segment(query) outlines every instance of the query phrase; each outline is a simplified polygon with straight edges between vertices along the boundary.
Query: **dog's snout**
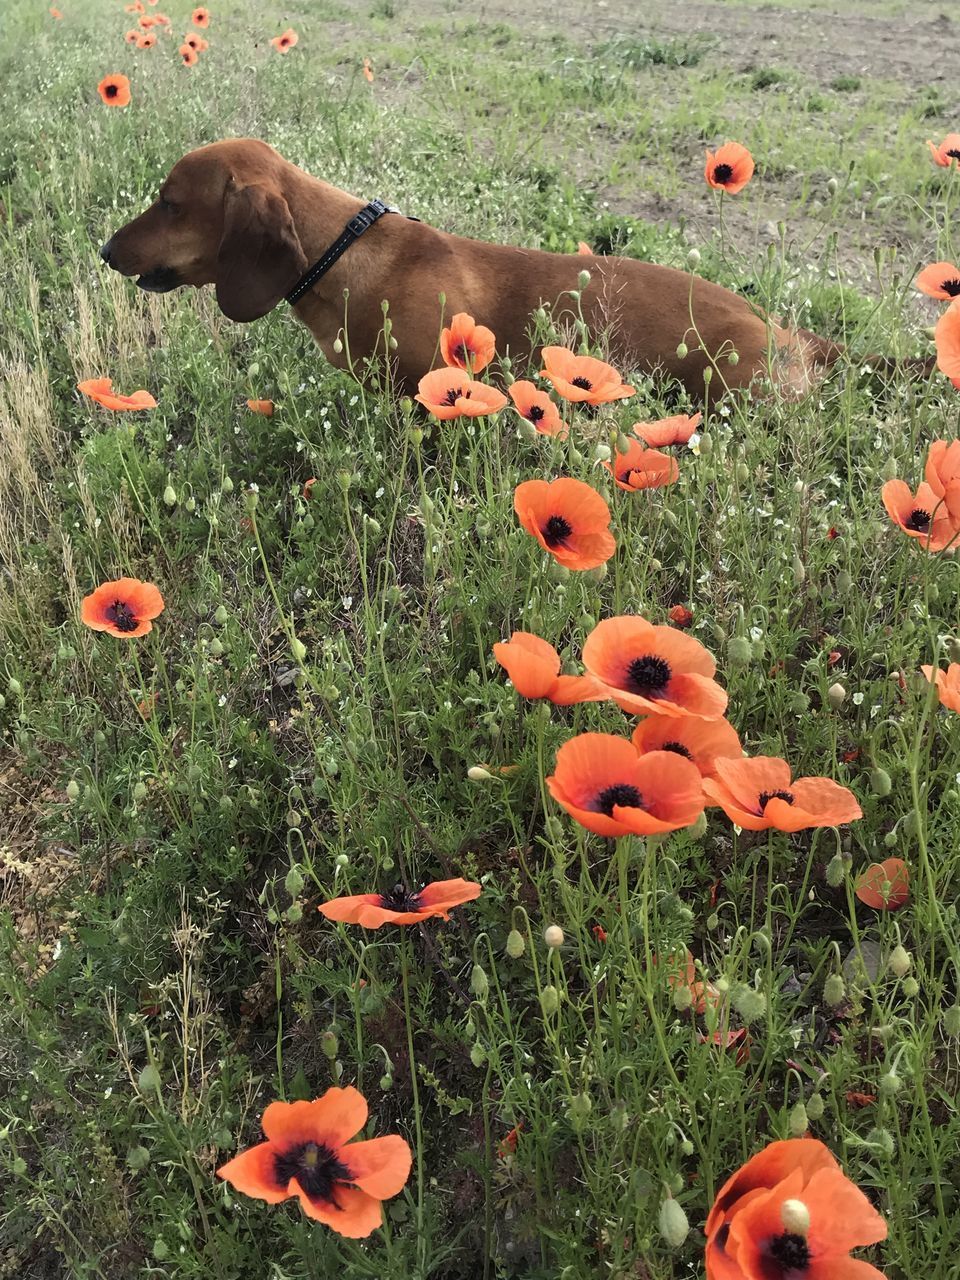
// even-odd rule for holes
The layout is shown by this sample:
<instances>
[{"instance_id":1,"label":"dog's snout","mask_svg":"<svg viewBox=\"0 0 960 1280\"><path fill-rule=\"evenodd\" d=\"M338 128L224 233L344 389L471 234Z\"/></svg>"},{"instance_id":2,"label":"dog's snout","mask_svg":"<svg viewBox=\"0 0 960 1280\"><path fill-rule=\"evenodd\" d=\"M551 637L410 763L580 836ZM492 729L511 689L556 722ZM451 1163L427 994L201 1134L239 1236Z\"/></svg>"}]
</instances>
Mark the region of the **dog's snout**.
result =
<instances>
[{"instance_id":1,"label":"dog's snout","mask_svg":"<svg viewBox=\"0 0 960 1280\"><path fill-rule=\"evenodd\" d=\"M100 247L99 254L104 263L110 265L111 261L112 237Z\"/></svg>"}]
</instances>

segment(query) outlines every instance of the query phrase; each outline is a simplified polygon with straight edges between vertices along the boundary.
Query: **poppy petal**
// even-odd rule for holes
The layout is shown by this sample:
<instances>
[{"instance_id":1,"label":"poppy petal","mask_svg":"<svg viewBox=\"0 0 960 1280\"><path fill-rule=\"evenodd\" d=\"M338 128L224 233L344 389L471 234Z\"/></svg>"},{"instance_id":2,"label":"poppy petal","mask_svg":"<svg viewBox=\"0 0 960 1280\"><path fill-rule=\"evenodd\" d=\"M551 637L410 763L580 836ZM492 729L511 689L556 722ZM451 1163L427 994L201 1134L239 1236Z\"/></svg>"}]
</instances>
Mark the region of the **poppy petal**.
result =
<instances>
[{"instance_id":1,"label":"poppy petal","mask_svg":"<svg viewBox=\"0 0 960 1280\"><path fill-rule=\"evenodd\" d=\"M290 1182L291 1193L298 1196L305 1215L323 1223L345 1237L357 1239L365 1238L382 1225L382 1208L381 1201L356 1187L336 1184L334 1192L336 1204L311 1197L294 1178Z\"/></svg>"},{"instance_id":2,"label":"poppy petal","mask_svg":"<svg viewBox=\"0 0 960 1280\"><path fill-rule=\"evenodd\" d=\"M288 1199L290 1194L286 1186L279 1185L276 1174L276 1149L271 1142L264 1142L243 1151L217 1170L217 1176L227 1181L234 1189L242 1194L276 1204Z\"/></svg>"},{"instance_id":3,"label":"poppy petal","mask_svg":"<svg viewBox=\"0 0 960 1280\"><path fill-rule=\"evenodd\" d=\"M281 1148L311 1141L322 1145L335 1152L358 1133L366 1124L368 1116L368 1105L362 1094L352 1086L341 1088L334 1085L315 1101L273 1102L267 1107L262 1117L262 1128L267 1138Z\"/></svg>"},{"instance_id":4,"label":"poppy petal","mask_svg":"<svg viewBox=\"0 0 960 1280\"><path fill-rule=\"evenodd\" d=\"M398 1135L389 1135L383 1137L351 1143L340 1152L340 1160L350 1171L352 1181L369 1195L382 1199L392 1197L400 1192L408 1179L412 1160L411 1150L406 1141Z\"/></svg>"}]
</instances>

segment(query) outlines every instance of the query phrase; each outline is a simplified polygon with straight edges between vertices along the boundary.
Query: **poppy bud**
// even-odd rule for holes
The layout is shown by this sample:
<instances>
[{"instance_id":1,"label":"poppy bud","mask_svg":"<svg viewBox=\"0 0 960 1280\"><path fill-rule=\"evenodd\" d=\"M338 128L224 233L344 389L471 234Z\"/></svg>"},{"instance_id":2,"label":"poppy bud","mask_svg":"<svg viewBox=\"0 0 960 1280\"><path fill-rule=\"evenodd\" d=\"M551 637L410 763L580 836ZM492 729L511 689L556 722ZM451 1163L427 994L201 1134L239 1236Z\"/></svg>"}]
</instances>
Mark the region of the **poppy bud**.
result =
<instances>
[{"instance_id":1,"label":"poppy bud","mask_svg":"<svg viewBox=\"0 0 960 1280\"><path fill-rule=\"evenodd\" d=\"M564 942L564 934L562 928L556 925L550 925L545 928L543 936L544 941L548 948L555 950L560 948Z\"/></svg>"},{"instance_id":2,"label":"poppy bud","mask_svg":"<svg viewBox=\"0 0 960 1280\"><path fill-rule=\"evenodd\" d=\"M234 491L234 483L229 475L225 475L221 485L221 492L228 495Z\"/></svg>"},{"instance_id":3,"label":"poppy bud","mask_svg":"<svg viewBox=\"0 0 960 1280\"><path fill-rule=\"evenodd\" d=\"M910 999L916 997L920 990L919 985L915 977L909 976L902 981L901 989L904 996Z\"/></svg>"},{"instance_id":4,"label":"poppy bud","mask_svg":"<svg viewBox=\"0 0 960 1280\"><path fill-rule=\"evenodd\" d=\"M391 1074L385 1073L380 1079L379 1083L382 1090L387 1091L391 1089L393 1085L393 1078Z\"/></svg>"},{"instance_id":5,"label":"poppy bud","mask_svg":"<svg viewBox=\"0 0 960 1280\"><path fill-rule=\"evenodd\" d=\"M592 569L585 571L584 576L585 580L593 584L598 584L604 580L608 572L608 568L606 562ZM652 560L647 564L653 564Z\"/></svg>"},{"instance_id":6,"label":"poppy bud","mask_svg":"<svg viewBox=\"0 0 960 1280\"><path fill-rule=\"evenodd\" d=\"M23 691L23 685L15 678L11 677L8 681L8 692L14 697L22 697Z\"/></svg>"},{"instance_id":7,"label":"poppy bud","mask_svg":"<svg viewBox=\"0 0 960 1280\"><path fill-rule=\"evenodd\" d=\"M852 576L845 570L841 570L837 575L835 581L835 586L838 593L842 595L848 594L852 588L853 584Z\"/></svg>"},{"instance_id":8,"label":"poppy bud","mask_svg":"<svg viewBox=\"0 0 960 1280\"><path fill-rule=\"evenodd\" d=\"M878 1147L887 1158L891 1158L895 1154L896 1144L892 1134L886 1128L876 1127L866 1135L866 1144Z\"/></svg>"},{"instance_id":9,"label":"poppy bud","mask_svg":"<svg viewBox=\"0 0 960 1280\"><path fill-rule=\"evenodd\" d=\"M810 1228L811 1219L809 1210L803 1202L797 1199L787 1199L781 1204L780 1215L785 1232L794 1235L806 1238Z\"/></svg>"},{"instance_id":10,"label":"poppy bud","mask_svg":"<svg viewBox=\"0 0 960 1280\"><path fill-rule=\"evenodd\" d=\"M798 1101L791 1110L789 1114L788 1123L789 1129L791 1136L799 1138L805 1134L808 1128L808 1114L803 1101Z\"/></svg>"},{"instance_id":11,"label":"poppy bud","mask_svg":"<svg viewBox=\"0 0 960 1280\"><path fill-rule=\"evenodd\" d=\"M753 655L752 647L749 640L744 636L733 636L727 644L727 659L733 667L745 667L751 662Z\"/></svg>"},{"instance_id":12,"label":"poppy bud","mask_svg":"<svg viewBox=\"0 0 960 1280\"><path fill-rule=\"evenodd\" d=\"M702 839L706 833L708 824L705 812L701 812L696 819L686 830L691 839L697 840Z\"/></svg>"},{"instance_id":13,"label":"poppy bud","mask_svg":"<svg viewBox=\"0 0 960 1280\"><path fill-rule=\"evenodd\" d=\"M484 782L493 780L493 775L485 768L481 766L471 766L467 771L467 776L471 781L478 782Z\"/></svg>"},{"instance_id":14,"label":"poppy bud","mask_svg":"<svg viewBox=\"0 0 960 1280\"><path fill-rule=\"evenodd\" d=\"M229 620L229 614L225 606L221 604L217 608L214 614L214 621L219 625L224 626Z\"/></svg>"},{"instance_id":15,"label":"poppy bud","mask_svg":"<svg viewBox=\"0 0 960 1280\"><path fill-rule=\"evenodd\" d=\"M680 1148L683 1154L688 1156L693 1154L695 1148L693 1143L690 1139L685 1139L680 1143Z\"/></svg>"},{"instance_id":16,"label":"poppy bud","mask_svg":"<svg viewBox=\"0 0 960 1280\"><path fill-rule=\"evenodd\" d=\"M341 853L335 859L335 867L338 869L344 869L350 865L349 855Z\"/></svg>"},{"instance_id":17,"label":"poppy bud","mask_svg":"<svg viewBox=\"0 0 960 1280\"><path fill-rule=\"evenodd\" d=\"M816 1092L808 1100L806 1104L806 1108L808 1119L815 1121L820 1120L824 1114L825 1110L825 1105L822 1096Z\"/></svg>"},{"instance_id":18,"label":"poppy bud","mask_svg":"<svg viewBox=\"0 0 960 1280\"><path fill-rule=\"evenodd\" d=\"M293 809L289 809L286 815L286 824L288 828L299 828L302 824L302 818L299 812Z\"/></svg>"},{"instance_id":19,"label":"poppy bud","mask_svg":"<svg viewBox=\"0 0 960 1280\"><path fill-rule=\"evenodd\" d=\"M686 1012L692 1007L693 1001L693 994L688 986L684 985L678 985L674 987L672 994L672 1003L677 1012Z\"/></svg>"},{"instance_id":20,"label":"poppy bud","mask_svg":"<svg viewBox=\"0 0 960 1280\"><path fill-rule=\"evenodd\" d=\"M252 484L249 489L245 489L243 493L243 504L247 511L256 511L258 505L260 501L260 491L255 484Z\"/></svg>"},{"instance_id":21,"label":"poppy bud","mask_svg":"<svg viewBox=\"0 0 960 1280\"><path fill-rule=\"evenodd\" d=\"M589 271L583 268L578 275L578 285L581 290L586 288L589 284L591 279L591 275Z\"/></svg>"},{"instance_id":22,"label":"poppy bud","mask_svg":"<svg viewBox=\"0 0 960 1280\"><path fill-rule=\"evenodd\" d=\"M677 1249L683 1245L689 1232L689 1223L686 1213L675 1199L668 1197L662 1203L660 1208L658 1222L660 1234L671 1247Z\"/></svg>"},{"instance_id":23,"label":"poppy bud","mask_svg":"<svg viewBox=\"0 0 960 1280\"><path fill-rule=\"evenodd\" d=\"M539 998L542 1012L546 1017L556 1013L559 1008L560 1000L560 994L557 988L552 985L548 985L541 990Z\"/></svg>"},{"instance_id":24,"label":"poppy bud","mask_svg":"<svg viewBox=\"0 0 960 1280\"><path fill-rule=\"evenodd\" d=\"M955 1004L947 1009L943 1014L942 1023L945 1034L953 1038L960 1038L960 1004Z\"/></svg>"},{"instance_id":25,"label":"poppy bud","mask_svg":"<svg viewBox=\"0 0 960 1280\"><path fill-rule=\"evenodd\" d=\"M801 691L797 691L793 696L790 704L792 710L798 714L803 714L809 709L810 701L809 696Z\"/></svg>"},{"instance_id":26,"label":"poppy bud","mask_svg":"<svg viewBox=\"0 0 960 1280\"><path fill-rule=\"evenodd\" d=\"M835 195L839 188L839 182L834 176L827 180L827 190L830 195Z\"/></svg>"},{"instance_id":27,"label":"poppy bud","mask_svg":"<svg viewBox=\"0 0 960 1280\"><path fill-rule=\"evenodd\" d=\"M712 380L713 374L713 370L712 366L708 365L703 369L703 381L705 385L709 385Z\"/></svg>"},{"instance_id":28,"label":"poppy bud","mask_svg":"<svg viewBox=\"0 0 960 1280\"><path fill-rule=\"evenodd\" d=\"M843 1002L846 996L845 982L840 974L830 974L824 982L823 994L825 1002L831 1007L836 1007Z\"/></svg>"},{"instance_id":29,"label":"poppy bud","mask_svg":"<svg viewBox=\"0 0 960 1280\"><path fill-rule=\"evenodd\" d=\"M162 497L163 502L169 509L176 505L178 500L176 491L173 486L168 484L165 488Z\"/></svg>"},{"instance_id":30,"label":"poppy bud","mask_svg":"<svg viewBox=\"0 0 960 1280\"><path fill-rule=\"evenodd\" d=\"M489 982L484 970L480 965L474 964L471 972L470 983L470 990L477 998L482 1000L486 998L489 990Z\"/></svg>"},{"instance_id":31,"label":"poppy bud","mask_svg":"<svg viewBox=\"0 0 960 1280\"><path fill-rule=\"evenodd\" d=\"M142 781L138 781L133 788L132 793L134 801L141 802L146 798L148 793L146 785Z\"/></svg>"},{"instance_id":32,"label":"poppy bud","mask_svg":"<svg viewBox=\"0 0 960 1280\"><path fill-rule=\"evenodd\" d=\"M505 945L505 950L508 956L513 959L518 959L524 954L525 948L525 940L522 934L516 929L512 929L507 937Z\"/></svg>"},{"instance_id":33,"label":"poppy bud","mask_svg":"<svg viewBox=\"0 0 960 1280\"><path fill-rule=\"evenodd\" d=\"M521 418L517 425L517 431L519 436L528 443L534 443L538 438L539 434L533 424L525 418Z\"/></svg>"},{"instance_id":34,"label":"poppy bud","mask_svg":"<svg viewBox=\"0 0 960 1280\"><path fill-rule=\"evenodd\" d=\"M689 348L685 342L682 342L677 345L676 354L678 359L685 359L689 352Z\"/></svg>"},{"instance_id":35,"label":"poppy bud","mask_svg":"<svg viewBox=\"0 0 960 1280\"><path fill-rule=\"evenodd\" d=\"M750 475L749 468L745 462L739 461L736 465L734 469L735 478L738 484L744 485L749 481Z\"/></svg>"},{"instance_id":36,"label":"poppy bud","mask_svg":"<svg viewBox=\"0 0 960 1280\"><path fill-rule=\"evenodd\" d=\"M575 1125L579 1125L588 1118L592 1110L592 1101L589 1095L585 1093L579 1093L571 1097L569 1105L569 1111L570 1117Z\"/></svg>"},{"instance_id":37,"label":"poppy bud","mask_svg":"<svg viewBox=\"0 0 960 1280\"><path fill-rule=\"evenodd\" d=\"M832 709L838 710L846 698L847 694L846 688L838 682L830 686L827 692L827 701Z\"/></svg>"},{"instance_id":38,"label":"poppy bud","mask_svg":"<svg viewBox=\"0 0 960 1280\"><path fill-rule=\"evenodd\" d=\"M878 767L872 770L870 776L870 781L871 789L876 796L885 797L890 794L892 787L892 782L889 774L883 769Z\"/></svg>"},{"instance_id":39,"label":"poppy bud","mask_svg":"<svg viewBox=\"0 0 960 1280\"><path fill-rule=\"evenodd\" d=\"M336 354L341 354L343 350L343 342L338 336L334 341L333 345L333 349Z\"/></svg>"},{"instance_id":40,"label":"poppy bud","mask_svg":"<svg viewBox=\"0 0 960 1280\"><path fill-rule=\"evenodd\" d=\"M882 1096L889 1098L895 1096L899 1092L902 1082L895 1072L891 1070L880 1076L878 1083L879 1091Z\"/></svg>"},{"instance_id":41,"label":"poppy bud","mask_svg":"<svg viewBox=\"0 0 960 1280\"><path fill-rule=\"evenodd\" d=\"M689 249L686 260L688 269L692 271L698 267L701 261L701 253L696 247Z\"/></svg>"},{"instance_id":42,"label":"poppy bud","mask_svg":"<svg viewBox=\"0 0 960 1280\"><path fill-rule=\"evenodd\" d=\"M839 887L843 882L847 869L845 860L841 854L837 853L830 860L827 865L826 872L826 877L828 885L833 888Z\"/></svg>"},{"instance_id":43,"label":"poppy bud","mask_svg":"<svg viewBox=\"0 0 960 1280\"><path fill-rule=\"evenodd\" d=\"M600 462L609 461L612 455L609 445L601 442L595 445L591 457L594 462Z\"/></svg>"},{"instance_id":44,"label":"poppy bud","mask_svg":"<svg viewBox=\"0 0 960 1280\"><path fill-rule=\"evenodd\" d=\"M151 1093L159 1093L161 1082L160 1074L155 1065L151 1062L144 1067L139 1074L137 1083L139 1091L144 1094Z\"/></svg>"},{"instance_id":45,"label":"poppy bud","mask_svg":"<svg viewBox=\"0 0 960 1280\"><path fill-rule=\"evenodd\" d=\"M196 508L196 500L191 494L185 502L185 507L187 511L192 513Z\"/></svg>"},{"instance_id":46,"label":"poppy bud","mask_svg":"<svg viewBox=\"0 0 960 1280\"><path fill-rule=\"evenodd\" d=\"M296 898L302 890L305 882L303 874L299 866L295 863L289 870L285 878L284 885L286 891L292 898Z\"/></svg>"},{"instance_id":47,"label":"poppy bud","mask_svg":"<svg viewBox=\"0 0 960 1280\"><path fill-rule=\"evenodd\" d=\"M806 581L806 570L800 557L795 554L792 561L792 569L794 584L800 586Z\"/></svg>"},{"instance_id":48,"label":"poppy bud","mask_svg":"<svg viewBox=\"0 0 960 1280\"><path fill-rule=\"evenodd\" d=\"M763 1017L767 1008L767 1001L764 993L744 984L735 990L731 998L731 1003L744 1023L748 1024L756 1021Z\"/></svg>"},{"instance_id":49,"label":"poppy bud","mask_svg":"<svg viewBox=\"0 0 960 1280\"><path fill-rule=\"evenodd\" d=\"M882 478L886 481L892 480L898 478L898 471L896 459L891 455L886 461L882 469L881 474Z\"/></svg>"},{"instance_id":50,"label":"poppy bud","mask_svg":"<svg viewBox=\"0 0 960 1280\"><path fill-rule=\"evenodd\" d=\"M486 1060L486 1053L482 1046L479 1042L475 1042L471 1048L470 1053L470 1059L475 1068L481 1067Z\"/></svg>"},{"instance_id":51,"label":"poppy bud","mask_svg":"<svg viewBox=\"0 0 960 1280\"><path fill-rule=\"evenodd\" d=\"M291 651L296 662L303 663L306 657L307 652L306 647L297 637L293 637L291 641Z\"/></svg>"},{"instance_id":52,"label":"poppy bud","mask_svg":"<svg viewBox=\"0 0 960 1280\"><path fill-rule=\"evenodd\" d=\"M912 957L900 943L893 950L888 958L887 967L897 978L904 978L912 967Z\"/></svg>"},{"instance_id":53,"label":"poppy bud","mask_svg":"<svg viewBox=\"0 0 960 1280\"><path fill-rule=\"evenodd\" d=\"M66 786L66 796L70 802L74 802L79 798L80 792L80 788L78 784L75 780L71 779Z\"/></svg>"},{"instance_id":54,"label":"poppy bud","mask_svg":"<svg viewBox=\"0 0 960 1280\"><path fill-rule=\"evenodd\" d=\"M739 354L734 350L728 354L727 360L729 365L735 367L739 364Z\"/></svg>"}]
</instances>

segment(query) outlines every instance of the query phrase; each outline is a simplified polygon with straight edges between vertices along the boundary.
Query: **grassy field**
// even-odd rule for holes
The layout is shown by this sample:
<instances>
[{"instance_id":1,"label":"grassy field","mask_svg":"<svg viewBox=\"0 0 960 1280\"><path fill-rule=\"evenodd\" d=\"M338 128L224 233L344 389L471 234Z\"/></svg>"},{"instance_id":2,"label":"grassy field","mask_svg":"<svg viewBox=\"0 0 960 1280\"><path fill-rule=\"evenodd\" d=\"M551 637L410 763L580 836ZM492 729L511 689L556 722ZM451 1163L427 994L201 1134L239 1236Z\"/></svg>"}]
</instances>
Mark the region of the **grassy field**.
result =
<instances>
[{"instance_id":1,"label":"grassy field","mask_svg":"<svg viewBox=\"0 0 960 1280\"><path fill-rule=\"evenodd\" d=\"M891 1280L960 1275L960 921L960 716L938 706L918 668L958 655L957 559L927 554L893 527L880 502L884 480L921 481L928 443L957 433L957 397L946 379L881 378L862 368L864 354L925 355L938 308L911 289L919 266L953 256L958 173L934 166L925 143L960 124L956 82L901 75L819 73L813 61L736 58L723 31L738 2L680 35L615 10L550 5L548 28L504 13L392 0L215 3L201 61L187 70L176 55L193 6L164 0L175 34L137 51L120 0L62 0L59 20L41 0L6 0L0 20L0 804L0 1277L311 1280L320 1276L652 1280L703 1274L704 1220L726 1177L768 1140L810 1133L824 1141L889 1222L888 1240L866 1254ZM257 136L318 177L461 234L567 252L591 246L697 270L850 347L854 355L806 402L734 399L708 405L698 446L679 449L677 484L625 494L599 465L631 424L694 409L672 388L636 375L634 398L576 418L568 443L520 433L514 412L442 424L331 369L285 307L247 328L226 321L209 290L148 296L98 263L97 246L150 202L175 159L202 142ZM720 810L667 838L605 840L564 815L544 785L563 742L585 730L628 736L637 722L608 701L562 709L520 698L491 653L515 628L543 635L577 673L585 639L601 618L636 613L660 625L677 604L692 610L692 634L713 652L744 749L851 788L863 819L794 835L736 829ZM414 1170L378 1232L360 1242L231 1190L214 1172L260 1136L259 1117L272 1099L313 1099L331 1085L355 1085L370 1102L371 1134L401 1133L414 1149ZM619 551L598 571L559 570L517 524L512 495L518 482L567 474L590 482L608 498ZM317 913L327 899L460 876L482 883L481 897L420 928L336 926ZM100 583L126 574L158 584L167 606L148 636L128 643L83 627L80 602ZM757 176L722 208L703 182L703 150L730 137L752 149ZM898 912L872 909L854 894L864 868L894 855L908 864L910 899ZM157 397L152 412L112 413L77 395L77 381L104 376ZM656 959L688 951L716 995L704 1013ZM107 109L96 84L112 71L130 76L132 104ZM662 1203L673 1197L690 1229L663 1231ZM291 25L301 38L283 57L267 41ZM247 397L275 400L274 417L250 413ZM895 23L904 5L882 4L876 19Z\"/></svg>"}]
</instances>

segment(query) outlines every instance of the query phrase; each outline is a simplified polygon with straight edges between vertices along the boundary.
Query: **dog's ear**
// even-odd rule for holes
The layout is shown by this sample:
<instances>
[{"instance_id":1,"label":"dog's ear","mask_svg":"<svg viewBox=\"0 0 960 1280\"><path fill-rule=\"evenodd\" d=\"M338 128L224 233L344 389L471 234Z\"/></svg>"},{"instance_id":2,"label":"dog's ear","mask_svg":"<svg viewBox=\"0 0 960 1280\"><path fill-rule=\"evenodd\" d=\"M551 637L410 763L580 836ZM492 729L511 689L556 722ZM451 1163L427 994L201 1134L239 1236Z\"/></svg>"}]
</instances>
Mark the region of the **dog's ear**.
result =
<instances>
[{"instance_id":1,"label":"dog's ear","mask_svg":"<svg viewBox=\"0 0 960 1280\"><path fill-rule=\"evenodd\" d=\"M305 271L308 265L286 201L275 188L257 183L241 186L231 179L225 192L224 229L218 253L216 276L216 294L219 307L229 319L239 322L248 322L265 315L285 296Z\"/></svg>"}]
</instances>

